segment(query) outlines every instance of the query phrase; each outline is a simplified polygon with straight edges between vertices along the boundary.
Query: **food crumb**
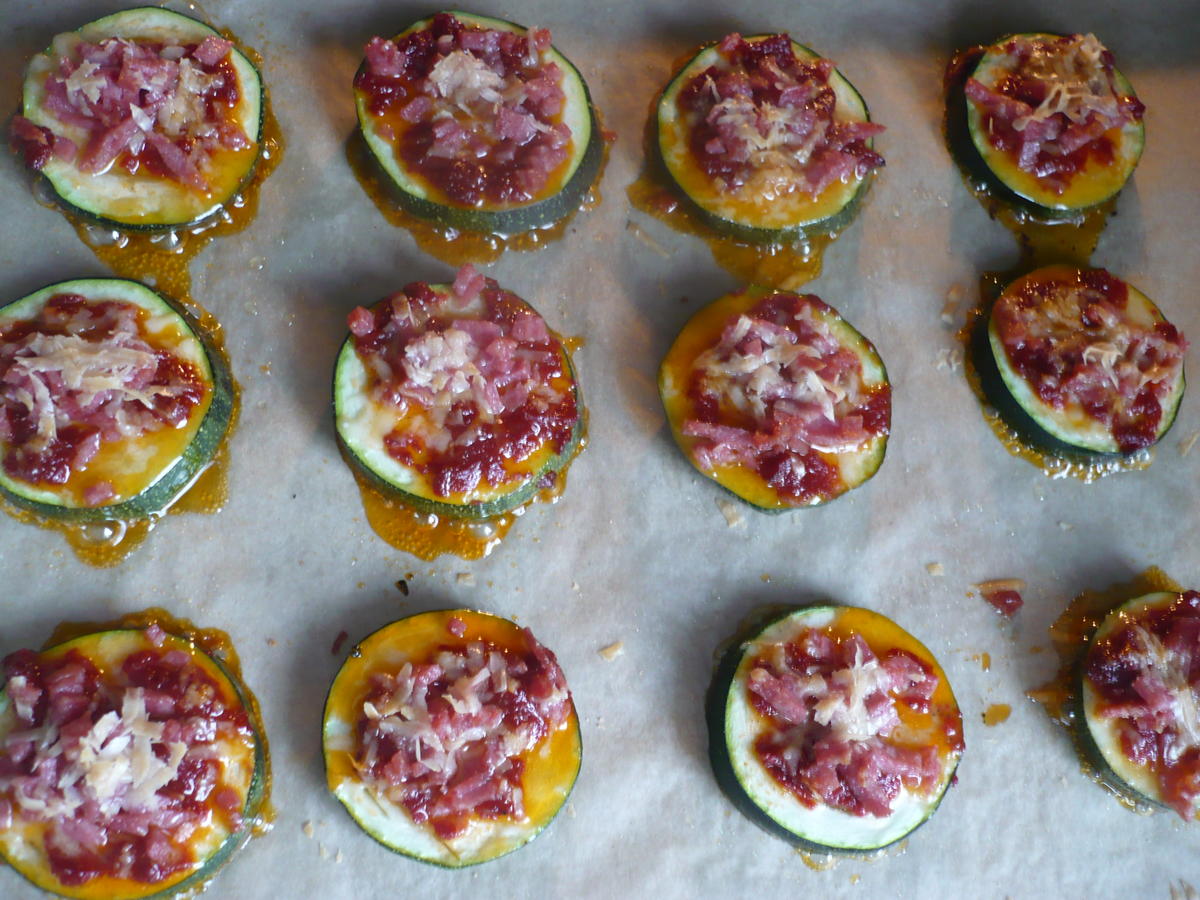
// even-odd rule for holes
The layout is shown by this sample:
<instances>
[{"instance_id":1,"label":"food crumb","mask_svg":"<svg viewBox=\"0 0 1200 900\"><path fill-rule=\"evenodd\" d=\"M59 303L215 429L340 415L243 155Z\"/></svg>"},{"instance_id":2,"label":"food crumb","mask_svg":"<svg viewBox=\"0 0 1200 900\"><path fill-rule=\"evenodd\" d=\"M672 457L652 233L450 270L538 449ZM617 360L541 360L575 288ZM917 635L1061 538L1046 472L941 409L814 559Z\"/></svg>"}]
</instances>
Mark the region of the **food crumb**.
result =
<instances>
[{"instance_id":1,"label":"food crumb","mask_svg":"<svg viewBox=\"0 0 1200 900\"><path fill-rule=\"evenodd\" d=\"M1057 523L1059 528L1064 531L1068 531L1073 530L1074 526L1073 524L1065 521L1061 521Z\"/></svg>"},{"instance_id":2,"label":"food crumb","mask_svg":"<svg viewBox=\"0 0 1200 900\"><path fill-rule=\"evenodd\" d=\"M945 573L945 568L940 562L932 562L927 564L926 565L926 569L929 575L936 577L943 577Z\"/></svg>"},{"instance_id":3,"label":"food crumb","mask_svg":"<svg viewBox=\"0 0 1200 900\"><path fill-rule=\"evenodd\" d=\"M456 583L468 586L475 586L475 577L473 573L469 572L460 572L456 574Z\"/></svg>"},{"instance_id":4,"label":"food crumb","mask_svg":"<svg viewBox=\"0 0 1200 900\"><path fill-rule=\"evenodd\" d=\"M403 579L400 579L395 582L395 586L403 596L409 596L409 586L407 580Z\"/></svg>"},{"instance_id":5,"label":"food crumb","mask_svg":"<svg viewBox=\"0 0 1200 900\"><path fill-rule=\"evenodd\" d=\"M1181 457L1187 457L1200 437L1200 431L1196 431L1179 443L1179 453Z\"/></svg>"},{"instance_id":6,"label":"food crumb","mask_svg":"<svg viewBox=\"0 0 1200 900\"><path fill-rule=\"evenodd\" d=\"M961 368L963 360L963 353L962 348L943 348L938 350L936 364L936 370L941 371L957 372Z\"/></svg>"},{"instance_id":7,"label":"food crumb","mask_svg":"<svg viewBox=\"0 0 1200 900\"><path fill-rule=\"evenodd\" d=\"M944 324L948 326L954 326L959 306L965 294L964 288L959 284L953 284L947 292L945 302L941 311L941 319Z\"/></svg>"},{"instance_id":8,"label":"food crumb","mask_svg":"<svg viewBox=\"0 0 1200 900\"><path fill-rule=\"evenodd\" d=\"M1011 713L1011 706L1007 704L991 704L982 715L982 719L984 724L989 727L993 727L1006 721L1009 717Z\"/></svg>"},{"instance_id":9,"label":"food crumb","mask_svg":"<svg viewBox=\"0 0 1200 900\"><path fill-rule=\"evenodd\" d=\"M760 580L764 583L770 583L771 577L769 573L764 573L760 576Z\"/></svg>"},{"instance_id":10,"label":"food crumb","mask_svg":"<svg viewBox=\"0 0 1200 900\"><path fill-rule=\"evenodd\" d=\"M623 654L624 650L623 641L616 641L598 650L598 654L607 661L612 661Z\"/></svg>"},{"instance_id":11,"label":"food crumb","mask_svg":"<svg viewBox=\"0 0 1200 900\"><path fill-rule=\"evenodd\" d=\"M325 859L328 857L328 853L327 849L323 843L319 841L318 845L318 849L319 855L321 859Z\"/></svg>"},{"instance_id":12,"label":"food crumb","mask_svg":"<svg viewBox=\"0 0 1200 900\"><path fill-rule=\"evenodd\" d=\"M306 837L311 838L314 836L314 827L311 820L306 820L302 826L302 830Z\"/></svg>"},{"instance_id":13,"label":"food crumb","mask_svg":"<svg viewBox=\"0 0 1200 900\"><path fill-rule=\"evenodd\" d=\"M344 855L341 849L339 848L336 853L334 859L335 863L342 863L344 860Z\"/></svg>"},{"instance_id":14,"label":"food crumb","mask_svg":"<svg viewBox=\"0 0 1200 900\"><path fill-rule=\"evenodd\" d=\"M670 253L644 229L636 222L631 219L627 220L626 229L659 256L665 259L670 257Z\"/></svg>"},{"instance_id":15,"label":"food crumb","mask_svg":"<svg viewBox=\"0 0 1200 900\"><path fill-rule=\"evenodd\" d=\"M851 874L849 880L851 885L857 885L861 879L861 875L855 873Z\"/></svg>"},{"instance_id":16,"label":"food crumb","mask_svg":"<svg viewBox=\"0 0 1200 900\"><path fill-rule=\"evenodd\" d=\"M1025 588L1025 582L1019 579L994 579L975 584L974 587L979 590L983 597L1003 616L1010 618L1022 607L1024 602L1021 593Z\"/></svg>"},{"instance_id":17,"label":"food crumb","mask_svg":"<svg viewBox=\"0 0 1200 900\"><path fill-rule=\"evenodd\" d=\"M347 630L342 630L337 635L332 645L331 650L331 655L337 655L345 642L349 636Z\"/></svg>"},{"instance_id":18,"label":"food crumb","mask_svg":"<svg viewBox=\"0 0 1200 900\"><path fill-rule=\"evenodd\" d=\"M568 803L566 809L567 813L570 818L575 818L576 814L575 809L573 803Z\"/></svg>"},{"instance_id":19,"label":"food crumb","mask_svg":"<svg viewBox=\"0 0 1200 900\"><path fill-rule=\"evenodd\" d=\"M718 498L716 502L719 509L726 521L728 527L733 528L745 525L745 518L742 512L733 501L723 498Z\"/></svg>"},{"instance_id":20,"label":"food crumb","mask_svg":"<svg viewBox=\"0 0 1200 900\"><path fill-rule=\"evenodd\" d=\"M267 646L272 647L276 646L277 642L275 638L267 637L266 642Z\"/></svg>"},{"instance_id":21,"label":"food crumb","mask_svg":"<svg viewBox=\"0 0 1200 900\"><path fill-rule=\"evenodd\" d=\"M573 581L571 587L574 592L579 592L581 589L578 583Z\"/></svg>"}]
</instances>

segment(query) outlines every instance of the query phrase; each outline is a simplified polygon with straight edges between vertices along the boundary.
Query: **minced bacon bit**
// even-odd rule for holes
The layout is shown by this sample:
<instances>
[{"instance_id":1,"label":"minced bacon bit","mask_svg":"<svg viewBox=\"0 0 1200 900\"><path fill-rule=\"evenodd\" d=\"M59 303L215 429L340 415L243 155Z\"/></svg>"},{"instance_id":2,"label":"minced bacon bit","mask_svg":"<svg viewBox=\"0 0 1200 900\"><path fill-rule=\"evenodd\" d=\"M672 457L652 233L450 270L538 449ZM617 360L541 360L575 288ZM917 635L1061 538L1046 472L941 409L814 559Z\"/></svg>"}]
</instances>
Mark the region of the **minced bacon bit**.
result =
<instances>
[{"instance_id":1,"label":"minced bacon bit","mask_svg":"<svg viewBox=\"0 0 1200 900\"><path fill-rule=\"evenodd\" d=\"M44 827L43 847L51 870L62 884L76 886L104 876L157 884L197 863L189 843L196 831L218 822L231 832L242 827L243 796L224 782L221 744L249 742L253 733L243 709L225 705L219 685L182 650L139 650L111 670L102 670L74 648L54 660L25 649L4 659L5 693L12 701L13 725L0 743L0 827Z\"/></svg>"},{"instance_id":2,"label":"minced bacon bit","mask_svg":"<svg viewBox=\"0 0 1200 900\"><path fill-rule=\"evenodd\" d=\"M892 648L879 657L857 633L839 639L817 629L806 628L791 641L767 645L751 664L748 677L749 701L771 726L756 738L754 749L764 768L807 808L823 804L856 816L887 817L902 788L918 793L929 793L939 784L944 769L936 745L916 746L898 737L903 730L899 706L927 713L939 680L929 665L908 652ZM952 742L961 738L957 735L946 735Z\"/></svg>"},{"instance_id":3,"label":"minced bacon bit","mask_svg":"<svg viewBox=\"0 0 1200 900\"><path fill-rule=\"evenodd\" d=\"M1125 617L1120 626L1092 646L1085 664L1085 676L1098 698L1101 717L1115 721L1122 753L1132 762L1145 768L1156 777L1163 801L1187 821L1196 817L1200 798L1200 593L1188 590L1168 605L1153 607Z\"/></svg>"},{"instance_id":4,"label":"minced bacon bit","mask_svg":"<svg viewBox=\"0 0 1200 900\"><path fill-rule=\"evenodd\" d=\"M1163 320L1147 325L1134 321L1129 311L1129 285L1104 270L1073 271L1070 278L1026 279L1020 289L1007 291L996 302L991 316L1010 362L1042 402L1059 410L1075 405L1110 429L1121 453L1131 453L1154 443L1162 415L1162 402L1172 393L1182 376L1186 340L1174 326Z\"/></svg>"},{"instance_id":5,"label":"minced bacon bit","mask_svg":"<svg viewBox=\"0 0 1200 900\"><path fill-rule=\"evenodd\" d=\"M35 318L0 326L0 446L4 448L3 466L7 475L32 483L65 485L73 473L84 469L103 443L137 438L159 429L183 427L206 391L200 372L191 364L149 343L140 323L145 314L139 306L115 300L90 300L75 294L59 294L50 298ZM91 497L97 506L112 494L102 489Z\"/></svg>"},{"instance_id":6,"label":"minced bacon bit","mask_svg":"<svg viewBox=\"0 0 1200 900\"><path fill-rule=\"evenodd\" d=\"M993 146L1012 153L1020 169L1036 176L1041 183L1061 194L1069 184L1071 178L1093 156L1105 165L1112 161L1114 148L1106 132L1144 117L1144 106L1135 96L1122 94L1117 90L1112 54L1091 34L1053 38L1016 36L1004 46L1003 76L993 85L969 77L964 87L965 95L984 112L984 128Z\"/></svg>"},{"instance_id":7,"label":"minced bacon bit","mask_svg":"<svg viewBox=\"0 0 1200 900\"><path fill-rule=\"evenodd\" d=\"M373 675L357 728L356 766L380 794L407 810L417 824L427 823L442 840L464 834L473 819L495 820L502 818L520 820L525 817L522 782L526 755L546 737L567 722L573 709L570 694L553 653L539 643L526 628L524 647L506 648L484 641L454 642L459 629L447 628L447 643L425 660L407 662L395 672Z\"/></svg>"},{"instance_id":8,"label":"minced bacon bit","mask_svg":"<svg viewBox=\"0 0 1200 900\"><path fill-rule=\"evenodd\" d=\"M818 197L830 184L860 179L885 162L868 144L870 139L885 129L878 124L841 118L830 79L836 66L828 59L804 60L796 58L790 38L784 33L749 42L736 33L726 36L717 46L721 61L693 78L679 91L678 107L689 127L689 148L704 171L732 192L748 184L757 192L780 196L798 191Z\"/></svg>"},{"instance_id":9,"label":"minced bacon bit","mask_svg":"<svg viewBox=\"0 0 1200 900\"><path fill-rule=\"evenodd\" d=\"M399 424L384 440L386 452L402 463L427 475L437 496L472 492L482 483L496 488L528 476L508 467L525 459L549 442L560 452L570 440L580 414L560 343L540 316L514 295L466 265L458 274L448 295L438 295L425 283L414 283L369 309L359 307L350 313L349 323L356 349L373 379L371 390L375 402L394 408Z\"/></svg>"},{"instance_id":10,"label":"minced bacon bit","mask_svg":"<svg viewBox=\"0 0 1200 900\"><path fill-rule=\"evenodd\" d=\"M837 465L819 455L857 450L874 438L888 433L890 421L890 390L886 384L868 388L862 381L862 363L856 354L842 345L822 317L832 310L815 296L780 293L765 297L748 312L727 323L717 343L696 358L688 387L693 415L682 423L682 433L697 439L692 451L701 467L710 471L722 465L744 465L754 470L783 496L799 504L832 494L842 483Z\"/></svg>"},{"instance_id":11,"label":"minced bacon bit","mask_svg":"<svg viewBox=\"0 0 1200 900\"><path fill-rule=\"evenodd\" d=\"M1018 579L993 579L975 585L983 597L995 610L1006 618L1010 618L1023 607L1024 601L1021 593L1025 588L1025 581Z\"/></svg>"},{"instance_id":12,"label":"minced bacon bit","mask_svg":"<svg viewBox=\"0 0 1200 900\"><path fill-rule=\"evenodd\" d=\"M14 117L9 138L31 169L39 170L55 157L74 163L83 173L102 174L117 164L132 175L144 171L202 190L208 189L207 170L212 156L223 150L241 150L252 144L232 114L240 98L239 80L231 61L232 42L215 36L187 45L112 37L91 44L72 32L55 37L50 57L41 57L48 71L40 112L55 124L52 128L41 127L23 116Z\"/></svg>"},{"instance_id":13,"label":"minced bacon bit","mask_svg":"<svg viewBox=\"0 0 1200 900\"><path fill-rule=\"evenodd\" d=\"M366 62L355 81L355 87L369 96L369 111L379 119L378 133L395 142L398 157L407 168L420 174L454 203L471 206L527 203L540 197L571 152L572 132L561 116L564 107L563 72L549 57L550 32L543 28L531 28L524 34L465 24L449 13L438 13L427 28L414 31L394 41L373 37L365 49Z\"/></svg>"}]
</instances>

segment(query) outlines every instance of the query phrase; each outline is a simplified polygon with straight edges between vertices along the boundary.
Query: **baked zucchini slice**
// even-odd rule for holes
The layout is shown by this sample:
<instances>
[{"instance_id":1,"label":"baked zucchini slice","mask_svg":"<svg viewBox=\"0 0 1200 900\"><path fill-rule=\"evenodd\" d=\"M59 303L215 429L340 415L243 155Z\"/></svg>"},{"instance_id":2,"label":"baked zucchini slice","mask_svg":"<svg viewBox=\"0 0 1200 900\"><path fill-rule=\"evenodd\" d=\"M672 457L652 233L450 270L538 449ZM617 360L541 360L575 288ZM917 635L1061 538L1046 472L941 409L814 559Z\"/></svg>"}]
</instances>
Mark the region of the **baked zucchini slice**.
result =
<instances>
[{"instance_id":1,"label":"baked zucchini slice","mask_svg":"<svg viewBox=\"0 0 1200 900\"><path fill-rule=\"evenodd\" d=\"M706 700L710 758L719 785L745 815L769 832L805 850L822 853L861 853L881 849L908 836L935 812L952 780L964 746L960 712L944 672L927 649L899 626L877 613L854 607L818 606L788 609L752 626L721 658Z\"/></svg>"},{"instance_id":2,"label":"baked zucchini slice","mask_svg":"<svg viewBox=\"0 0 1200 900\"><path fill-rule=\"evenodd\" d=\"M562 672L553 655L526 630L498 616L467 610L446 610L419 614L388 625L356 645L333 682L324 710L323 743L328 787L358 825L374 839L394 852L449 869L484 863L522 847L550 823L569 795L580 769L581 745L578 718Z\"/></svg>"},{"instance_id":3,"label":"baked zucchini slice","mask_svg":"<svg viewBox=\"0 0 1200 900\"><path fill-rule=\"evenodd\" d=\"M775 512L828 502L871 478L882 463L890 430L891 390L885 367L874 347L833 309L815 296L750 287L718 299L688 320L660 366L659 390L673 436L686 457L701 472L744 501L764 511Z\"/></svg>"},{"instance_id":4,"label":"baked zucchini slice","mask_svg":"<svg viewBox=\"0 0 1200 900\"><path fill-rule=\"evenodd\" d=\"M1132 599L1109 613L1093 635L1080 671L1081 736L1083 745L1106 780L1136 801L1172 809L1186 821L1195 820L1200 812L1200 712L1200 592L1156 592Z\"/></svg>"},{"instance_id":5,"label":"baked zucchini slice","mask_svg":"<svg viewBox=\"0 0 1200 900\"><path fill-rule=\"evenodd\" d=\"M140 7L111 14L55 38L51 46L31 61L25 78L21 114L12 124L13 141L68 209L109 226L130 230L167 230L208 218L233 201L253 172L259 153L264 94L258 70L245 55L211 27L190 17L158 7Z\"/></svg>"},{"instance_id":6,"label":"baked zucchini slice","mask_svg":"<svg viewBox=\"0 0 1200 900\"><path fill-rule=\"evenodd\" d=\"M743 37L733 33L718 43L704 47L679 71L663 91L656 107L656 147L670 179L702 219L718 232L752 243L785 243L810 235L835 233L848 225L883 158L873 151L873 137L884 129L872 122L861 96L830 62L783 34Z\"/></svg>"},{"instance_id":7,"label":"baked zucchini slice","mask_svg":"<svg viewBox=\"0 0 1200 900\"><path fill-rule=\"evenodd\" d=\"M515 234L552 225L580 208L599 173L604 147L588 88L577 68L550 44L549 31L458 11L440 13L410 26L390 41L376 37L370 42L354 83L359 126L370 152L395 188L395 198L409 213L443 227L488 233Z\"/></svg>"},{"instance_id":8,"label":"baked zucchini slice","mask_svg":"<svg viewBox=\"0 0 1200 900\"><path fill-rule=\"evenodd\" d=\"M985 167L991 188L999 188L1000 195L1046 220L1071 219L1115 197L1130 178L1145 146L1144 108L1127 79L1114 67L1111 54L1093 35L1060 35L1036 33L1009 36L986 48L963 88L967 125L974 151Z\"/></svg>"},{"instance_id":9,"label":"baked zucchini slice","mask_svg":"<svg viewBox=\"0 0 1200 900\"><path fill-rule=\"evenodd\" d=\"M1130 454L1159 441L1174 422L1185 388L1183 357L1186 343L1180 333L1140 291L1104 270L1057 265L1034 270L1010 283L993 304L987 320L987 347L976 353L985 394L1008 424L1030 443L1067 455Z\"/></svg>"},{"instance_id":10,"label":"baked zucchini slice","mask_svg":"<svg viewBox=\"0 0 1200 900\"><path fill-rule=\"evenodd\" d=\"M139 519L163 513L210 464L229 428L234 406L234 387L228 363L197 323L172 300L137 282L109 277L56 283L0 308L0 493L15 505L52 519L80 522Z\"/></svg>"},{"instance_id":11,"label":"baked zucchini slice","mask_svg":"<svg viewBox=\"0 0 1200 900\"><path fill-rule=\"evenodd\" d=\"M0 709L0 857L37 888L68 898L118 900L177 897L203 888L260 823L269 788L267 749L254 700L226 660L210 654L189 636L169 634L155 624L145 629L115 629L76 637L39 652L23 649L4 659L5 680ZM50 784L37 773L58 765L60 777Z\"/></svg>"},{"instance_id":12,"label":"baked zucchini slice","mask_svg":"<svg viewBox=\"0 0 1200 900\"><path fill-rule=\"evenodd\" d=\"M452 284L413 283L369 309L356 308L349 317L351 332L338 356L334 377L334 411L338 438L347 459L376 489L418 511L458 519L485 519L513 510L555 486L582 445L585 413L568 350L531 306L467 266Z\"/></svg>"}]
</instances>

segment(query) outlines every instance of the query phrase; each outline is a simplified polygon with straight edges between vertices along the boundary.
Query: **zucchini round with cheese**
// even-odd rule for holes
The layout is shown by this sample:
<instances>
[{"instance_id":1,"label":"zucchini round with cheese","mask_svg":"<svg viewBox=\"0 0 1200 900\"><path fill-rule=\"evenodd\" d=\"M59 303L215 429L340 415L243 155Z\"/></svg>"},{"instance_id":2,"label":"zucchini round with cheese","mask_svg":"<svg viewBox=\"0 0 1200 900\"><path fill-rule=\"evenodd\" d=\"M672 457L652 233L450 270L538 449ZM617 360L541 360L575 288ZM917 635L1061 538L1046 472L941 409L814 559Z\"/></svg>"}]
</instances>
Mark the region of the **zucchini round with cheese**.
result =
<instances>
[{"instance_id":1,"label":"zucchini round with cheese","mask_svg":"<svg viewBox=\"0 0 1200 900\"><path fill-rule=\"evenodd\" d=\"M974 150L988 173L990 185L1004 197L1044 219L1071 218L1114 197L1128 181L1139 160L1144 144L1143 107L1126 78L1114 67L1112 55L1092 34L1063 36L1039 33L1012 35L986 48L963 87L967 124Z\"/></svg>"},{"instance_id":2,"label":"zucchini round with cheese","mask_svg":"<svg viewBox=\"0 0 1200 900\"><path fill-rule=\"evenodd\" d=\"M1186 821L1197 819L1200 808L1200 592L1156 592L1130 600L1109 613L1094 634L1082 664L1080 699L1083 715L1080 730L1083 743L1107 780L1136 800L1172 809Z\"/></svg>"},{"instance_id":3,"label":"zucchini round with cheese","mask_svg":"<svg viewBox=\"0 0 1200 900\"><path fill-rule=\"evenodd\" d=\"M249 837L266 803L269 781L266 745L254 701L225 658L208 653L192 636L176 636L153 624L145 628L122 628L83 635L40 651L20 650L4 658L4 689L0 696L0 857L40 889L68 898L118 900L180 896L202 888Z\"/></svg>"},{"instance_id":4,"label":"zucchini round with cheese","mask_svg":"<svg viewBox=\"0 0 1200 900\"><path fill-rule=\"evenodd\" d=\"M743 37L735 33L699 51L674 77L658 99L656 117L656 145L670 179L704 220L720 233L755 243L786 242L811 234L836 232L849 223L883 158L873 150L873 137L885 129L871 122L864 100L832 63L782 34Z\"/></svg>"},{"instance_id":5,"label":"zucchini round with cheese","mask_svg":"<svg viewBox=\"0 0 1200 900\"><path fill-rule=\"evenodd\" d=\"M743 813L766 830L802 848L814 852L865 852L883 848L904 838L934 814L952 780L964 746L960 712L944 672L927 649L901 628L880 614L854 607L821 606L791 609L755 626L729 649L720 662L708 694L707 712L710 757L718 783Z\"/></svg>"},{"instance_id":6,"label":"zucchini round with cheese","mask_svg":"<svg viewBox=\"0 0 1200 900\"><path fill-rule=\"evenodd\" d=\"M0 493L13 504L50 518L83 522L143 518L164 512L211 463L229 427L234 403L234 388L228 364L196 322L170 300L140 283L121 279L97 278L56 283L0 308Z\"/></svg>"},{"instance_id":7,"label":"zucchini round with cheese","mask_svg":"<svg viewBox=\"0 0 1200 900\"><path fill-rule=\"evenodd\" d=\"M68 209L111 226L137 230L165 230L208 218L233 201L252 173L259 155L264 90L257 69L232 42L201 21L159 7L141 7L112 14L55 37L50 47L32 59L25 78L21 111L11 125L11 138L30 169L38 171Z\"/></svg>"},{"instance_id":8,"label":"zucchini round with cheese","mask_svg":"<svg viewBox=\"0 0 1200 900\"><path fill-rule=\"evenodd\" d=\"M579 721L565 679L553 653L538 642L529 630L497 616L468 610L427 612L392 623L355 646L332 684L324 710L323 745L328 787L364 831L394 852L448 868L461 868L495 859L523 846L549 824L568 797L581 765Z\"/></svg>"},{"instance_id":9,"label":"zucchini round with cheese","mask_svg":"<svg viewBox=\"0 0 1200 900\"><path fill-rule=\"evenodd\" d=\"M603 155L598 123L586 84L577 69L550 44L550 31L463 12L443 12L414 24L392 39L372 38L354 82L359 128L371 153L396 190L396 200L410 213L444 227L510 235L548 226L579 209L598 174Z\"/></svg>"},{"instance_id":10,"label":"zucchini round with cheese","mask_svg":"<svg viewBox=\"0 0 1200 900\"><path fill-rule=\"evenodd\" d=\"M349 316L350 332L337 360L334 379L334 408L338 438L349 462L377 489L418 511L454 518L482 519L503 514L554 488L581 446L584 432L583 406L570 357L560 339L550 331L542 317L522 300L466 265L451 284L413 283L369 309L358 307Z\"/></svg>"},{"instance_id":11,"label":"zucchini round with cheese","mask_svg":"<svg viewBox=\"0 0 1200 900\"><path fill-rule=\"evenodd\" d=\"M986 393L1006 421L1025 439L1049 449L1078 454L1129 454L1156 443L1172 425L1185 389L1183 357L1187 344L1180 333L1140 291L1105 270L1056 265L1034 270L1009 284L994 303L987 321L987 346L980 369Z\"/></svg>"},{"instance_id":12,"label":"zucchini round with cheese","mask_svg":"<svg viewBox=\"0 0 1200 900\"><path fill-rule=\"evenodd\" d=\"M659 389L671 430L682 452L697 469L749 504L773 512L828 502L871 478L882 463L890 430L891 390L883 364L873 345L818 297L751 287L721 298L700 311L683 328L660 366Z\"/></svg>"}]
</instances>

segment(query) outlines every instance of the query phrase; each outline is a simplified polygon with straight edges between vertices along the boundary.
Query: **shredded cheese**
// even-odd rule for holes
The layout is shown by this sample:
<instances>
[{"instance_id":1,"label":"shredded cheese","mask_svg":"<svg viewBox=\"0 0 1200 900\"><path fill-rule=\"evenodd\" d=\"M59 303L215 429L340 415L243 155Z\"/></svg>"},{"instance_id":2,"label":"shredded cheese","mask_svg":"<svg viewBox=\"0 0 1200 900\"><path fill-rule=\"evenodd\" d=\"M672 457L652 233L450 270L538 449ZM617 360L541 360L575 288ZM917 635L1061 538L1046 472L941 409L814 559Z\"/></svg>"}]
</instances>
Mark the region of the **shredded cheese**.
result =
<instances>
[{"instance_id":1,"label":"shredded cheese","mask_svg":"<svg viewBox=\"0 0 1200 900\"><path fill-rule=\"evenodd\" d=\"M455 50L438 60L429 74L429 82L438 97L448 100L464 111L470 111L470 105L481 101L494 104L503 102L504 98L500 91L506 86L503 77L490 68L483 60L463 50Z\"/></svg>"},{"instance_id":2,"label":"shredded cheese","mask_svg":"<svg viewBox=\"0 0 1200 900\"><path fill-rule=\"evenodd\" d=\"M1074 123L1083 123L1094 113L1105 119L1116 120L1119 116L1119 104L1102 61L1105 48L1090 32L1065 43L1059 42L1036 49L1022 68L1023 74L1048 84L1046 95L1032 114L1019 117L1012 123L1015 130L1024 132L1031 122L1045 121L1061 113Z\"/></svg>"}]
</instances>

